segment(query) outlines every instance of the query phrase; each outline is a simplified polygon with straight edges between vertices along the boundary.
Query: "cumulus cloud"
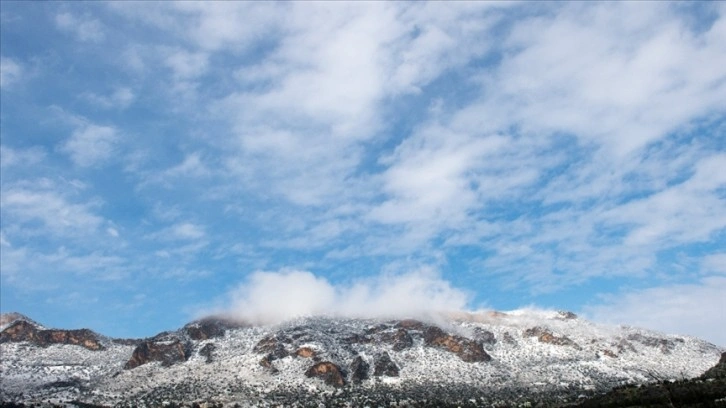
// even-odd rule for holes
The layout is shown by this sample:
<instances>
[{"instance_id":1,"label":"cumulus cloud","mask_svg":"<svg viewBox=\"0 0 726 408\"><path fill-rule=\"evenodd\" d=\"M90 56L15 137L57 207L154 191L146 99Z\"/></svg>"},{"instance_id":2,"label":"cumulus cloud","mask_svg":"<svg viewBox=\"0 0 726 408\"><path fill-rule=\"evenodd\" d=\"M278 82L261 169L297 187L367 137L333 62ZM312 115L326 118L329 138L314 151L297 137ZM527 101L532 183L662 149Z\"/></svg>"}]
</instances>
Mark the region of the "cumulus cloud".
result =
<instances>
[{"instance_id":1,"label":"cumulus cloud","mask_svg":"<svg viewBox=\"0 0 726 408\"><path fill-rule=\"evenodd\" d=\"M334 284L327 279L305 271L290 269L283 269L275 272L259 271L251 274L245 282L229 293L230 303L225 313L248 322L264 324L274 324L298 317L311 316L359 317L368 318L433 318L439 313L465 310L469 302L469 294L465 291L454 287L429 268L401 275L381 275L344 284Z\"/></svg>"}]
</instances>

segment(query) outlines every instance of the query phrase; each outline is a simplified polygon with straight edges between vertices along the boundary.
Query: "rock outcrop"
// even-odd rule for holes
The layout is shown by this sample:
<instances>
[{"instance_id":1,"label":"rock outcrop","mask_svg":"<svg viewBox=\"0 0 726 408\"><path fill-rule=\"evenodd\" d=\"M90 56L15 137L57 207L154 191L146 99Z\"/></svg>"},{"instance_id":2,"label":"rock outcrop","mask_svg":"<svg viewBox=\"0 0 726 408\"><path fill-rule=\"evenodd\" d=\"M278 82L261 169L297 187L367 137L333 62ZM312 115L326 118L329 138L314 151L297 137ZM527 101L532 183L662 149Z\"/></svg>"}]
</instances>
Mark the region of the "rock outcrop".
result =
<instances>
[{"instance_id":1,"label":"rock outcrop","mask_svg":"<svg viewBox=\"0 0 726 408\"><path fill-rule=\"evenodd\" d=\"M216 348L215 344L211 343L207 343L200 349L198 353L205 358L206 363L210 363L214 361L214 352Z\"/></svg>"},{"instance_id":2,"label":"rock outcrop","mask_svg":"<svg viewBox=\"0 0 726 408\"><path fill-rule=\"evenodd\" d=\"M213 317L208 317L188 324L183 327L181 331L193 340L205 340L215 338L223 337L227 330L245 327L246 325L242 323L228 319Z\"/></svg>"},{"instance_id":3,"label":"rock outcrop","mask_svg":"<svg viewBox=\"0 0 726 408\"><path fill-rule=\"evenodd\" d=\"M299 357L306 358L311 358L316 356L316 351L309 347L300 347L295 351L295 355Z\"/></svg>"},{"instance_id":4,"label":"rock outcrop","mask_svg":"<svg viewBox=\"0 0 726 408\"><path fill-rule=\"evenodd\" d=\"M375 360L374 369L374 376L378 376L399 377L399 367L393 362L388 353L385 352Z\"/></svg>"},{"instance_id":5,"label":"rock outcrop","mask_svg":"<svg viewBox=\"0 0 726 408\"><path fill-rule=\"evenodd\" d=\"M359 354L353 360L350 365L350 378L353 383L360 383L369 378L369 374L368 374L370 366Z\"/></svg>"},{"instance_id":6,"label":"rock outcrop","mask_svg":"<svg viewBox=\"0 0 726 408\"><path fill-rule=\"evenodd\" d=\"M316 364L309 368L305 373L306 377L318 378L323 380L327 384L336 387L343 387L345 384L345 376L340 368L334 363L328 361L324 361Z\"/></svg>"},{"instance_id":7,"label":"rock outcrop","mask_svg":"<svg viewBox=\"0 0 726 408\"><path fill-rule=\"evenodd\" d=\"M449 351L455 354L465 362L483 362L490 361L491 357L484 349L482 343L456 335L448 334L441 329L435 326L426 326L423 332L424 343L429 346L435 347Z\"/></svg>"},{"instance_id":8,"label":"rock outcrop","mask_svg":"<svg viewBox=\"0 0 726 408\"><path fill-rule=\"evenodd\" d=\"M47 347L53 344L60 344L77 345L94 351L103 350L104 348L99 339L98 335L92 331L87 329L72 330L40 329L35 325L25 320L16 320L0 333L0 343L9 342L28 342L43 347Z\"/></svg>"},{"instance_id":9,"label":"rock outcrop","mask_svg":"<svg viewBox=\"0 0 726 408\"><path fill-rule=\"evenodd\" d=\"M528 329L523 332L523 337L537 337L539 342L551 344L561 346L568 346L572 347L576 349L580 349L580 346L578 345L572 340L566 336L555 336L550 330L538 326Z\"/></svg>"},{"instance_id":10,"label":"rock outcrop","mask_svg":"<svg viewBox=\"0 0 726 408\"><path fill-rule=\"evenodd\" d=\"M644 335L635 333L637 334L632 334L627 337L628 340L638 342L646 346L651 347L657 348L664 354L670 354L675 348L677 343L682 343L685 341L680 338L669 339L663 338L658 338Z\"/></svg>"},{"instance_id":11,"label":"rock outcrop","mask_svg":"<svg viewBox=\"0 0 726 408\"><path fill-rule=\"evenodd\" d=\"M173 364L186 361L190 357L191 351L188 345L179 340L168 342L163 342L145 341L138 345L133 352L131 357L124 366L125 369L132 369L151 362L161 362L161 366L169 366Z\"/></svg>"}]
</instances>

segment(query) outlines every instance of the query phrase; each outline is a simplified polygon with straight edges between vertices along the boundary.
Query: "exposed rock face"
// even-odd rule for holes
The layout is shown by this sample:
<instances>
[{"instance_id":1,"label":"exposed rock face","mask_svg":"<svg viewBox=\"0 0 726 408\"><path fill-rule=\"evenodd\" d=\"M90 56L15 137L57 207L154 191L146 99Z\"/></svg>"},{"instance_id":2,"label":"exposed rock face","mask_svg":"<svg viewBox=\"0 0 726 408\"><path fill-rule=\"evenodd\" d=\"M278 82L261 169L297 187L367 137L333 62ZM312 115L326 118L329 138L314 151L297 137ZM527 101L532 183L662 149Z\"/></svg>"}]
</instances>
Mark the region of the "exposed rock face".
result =
<instances>
[{"instance_id":1,"label":"exposed rock face","mask_svg":"<svg viewBox=\"0 0 726 408\"><path fill-rule=\"evenodd\" d=\"M300 356L298 357L309 358L314 357L316 354L314 350L312 348L308 347L301 347L295 351L295 355Z\"/></svg>"},{"instance_id":2,"label":"exposed rock face","mask_svg":"<svg viewBox=\"0 0 726 408\"><path fill-rule=\"evenodd\" d=\"M578 317L575 313L568 311L561 310L563 311L559 311L558 314L559 318L566 320L570 320L577 319Z\"/></svg>"},{"instance_id":3,"label":"exposed rock face","mask_svg":"<svg viewBox=\"0 0 726 408\"><path fill-rule=\"evenodd\" d=\"M199 355L206 357L206 363L210 363L214 361L213 354L216 348L216 346L212 343L206 343L199 351Z\"/></svg>"},{"instance_id":4,"label":"exposed rock face","mask_svg":"<svg viewBox=\"0 0 726 408\"><path fill-rule=\"evenodd\" d=\"M523 337L537 337L539 342L551 344L561 346L570 346L580 350L580 346L573 341L569 338L565 336L555 336L552 332L547 329L540 327L536 327L525 330L523 333Z\"/></svg>"},{"instance_id":5,"label":"exposed rock face","mask_svg":"<svg viewBox=\"0 0 726 408\"><path fill-rule=\"evenodd\" d=\"M470 362L483 362L490 361L491 357L483 348L482 344L473 340L454 335L448 334L438 327L432 326L427 326L423 332L424 341L426 345L440 348L451 352L459 356L463 361Z\"/></svg>"},{"instance_id":6,"label":"exposed rock face","mask_svg":"<svg viewBox=\"0 0 726 408\"><path fill-rule=\"evenodd\" d=\"M374 371L374 376L378 376L399 377L399 367L391 360L390 356L386 351L382 355L375 360Z\"/></svg>"},{"instance_id":7,"label":"exposed rock face","mask_svg":"<svg viewBox=\"0 0 726 408\"><path fill-rule=\"evenodd\" d=\"M389 332L384 334L381 339L385 342L392 344L392 348L396 351L400 351L409 348L413 346L413 339L406 329L400 328L394 332Z\"/></svg>"},{"instance_id":8,"label":"exposed rock face","mask_svg":"<svg viewBox=\"0 0 726 408\"><path fill-rule=\"evenodd\" d=\"M182 332L187 334L192 340L205 340L207 339L223 337L227 330L244 327L245 325L241 323L221 318L209 317L187 324L182 330Z\"/></svg>"},{"instance_id":9,"label":"exposed rock face","mask_svg":"<svg viewBox=\"0 0 726 408\"><path fill-rule=\"evenodd\" d=\"M670 354L672 350L674 350L677 342L682 344L684 340L680 338L670 339L659 338L641 335L636 333L628 336L628 340L635 341L647 346L657 348L664 354Z\"/></svg>"},{"instance_id":10,"label":"exposed rock face","mask_svg":"<svg viewBox=\"0 0 726 408\"><path fill-rule=\"evenodd\" d=\"M169 366L176 363L186 361L190 355L190 348L179 340L171 342L164 342L144 341L134 350L132 355L124 367L126 369L132 369L147 363L157 361L162 363L162 366Z\"/></svg>"},{"instance_id":11,"label":"exposed rock face","mask_svg":"<svg viewBox=\"0 0 726 408\"><path fill-rule=\"evenodd\" d=\"M267 335L257 343L253 349L254 353L267 353L271 358L271 360L280 359L286 357L291 354L286 350L284 339L280 339L274 335Z\"/></svg>"},{"instance_id":12,"label":"exposed rock face","mask_svg":"<svg viewBox=\"0 0 726 408\"><path fill-rule=\"evenodd\" d=\"M405 319L407 320L402 320L397 323L396 327L402 328L408 330L413 330L422 331L429 326L420 321L411 319Z\"/></svg>"},{"instance_id":13,"label":"exposed rock face","mask_svg":"<svg viewBox=\"0 0 726 408\"><path fill-rule=\"evenodd\" d=\"M516 345L517 343L517 342L514 338L509 332L505 332L502 337L505 344L506 343L512 345Z\"/></svg>"},{"instance_id":14,"label":"exposed rock face","mask_svg":"<svg viewBox=\"0 0 726 408\"><path fill-rule=\"evenodd\" d=\"M351 381L354 383L359 383L369 378L368 371L369 373L369 364L358 354L350 364L350 371Z\"/></svg>"},{"instance_id":15,"label":"exposed rock face","mask_svg":"<svg viewBox=\"0 0 726 408\"><path fill-rule=\"evenodd\" d=\"M618 353L631 352L635 353L637 351L633 345L632 343L625 339L620 339L617 343L613 343L613 346L617 347L618 351Z\"/></svg>"},{"instance_id":16,"label":"exposed rock face","mask_svg":"<svg viewBox=\"0 0 726 408\"><path fill-rule=\"evenodd\" d=\"M274 357L270 354L269 354L265 356L260 360L259 365L265 368L271 372L269 373L275 374L279 372L279 371L273 364Z\"/></svg>"},{"instance_id":17,"label":"exposed rock face","mask_svg":"<svg viewBox=\"0 0 726 408\"><path fill-rule=\"evenodd\" d=\"M104 349L98 337L95 333L88 329L72 330L57 330L51 329L45 330L41 330L30 322L23 320L18 320L0 333L0 343L9 342L29 342L42 347L47 347L53 344L65 344L81 346L95 351Z\"/></svg>"},{"instance_id":18,"label":"exposed rock face","mask_svg":"<svg viewBox=\"0 0 726 408\"><path fill-rule=\"evenodd\" d=\"M0 313L0 327L10 324L17 320L23 320L27 322L34 323L31 319L26 316L19 313L13 312L8 313Z\"/></svg>"},{"instance_id":19,"label":"exposed rock face","mask_svg":"<svg viewBox=\"0 0 726 408\"><path fill-rule=\"evenodd\" d=\"M490 331L479 328L474 329L474 337L481 342L485 344L494 345L497 341L494 334Z\"/></svg>"},{"instance_id":20,"label":"exposed rock face","mask_svg":"<svg viewBox=\"0 0 726 408\"><path fill-rule=\"evenodd\" d=\"M341 387L345 385L345 376L339 367L333 363L328 361L316 363L305 372L306 377L313 377L322 379L327 384L336 387Z\"/></svg>"}]
</instances>

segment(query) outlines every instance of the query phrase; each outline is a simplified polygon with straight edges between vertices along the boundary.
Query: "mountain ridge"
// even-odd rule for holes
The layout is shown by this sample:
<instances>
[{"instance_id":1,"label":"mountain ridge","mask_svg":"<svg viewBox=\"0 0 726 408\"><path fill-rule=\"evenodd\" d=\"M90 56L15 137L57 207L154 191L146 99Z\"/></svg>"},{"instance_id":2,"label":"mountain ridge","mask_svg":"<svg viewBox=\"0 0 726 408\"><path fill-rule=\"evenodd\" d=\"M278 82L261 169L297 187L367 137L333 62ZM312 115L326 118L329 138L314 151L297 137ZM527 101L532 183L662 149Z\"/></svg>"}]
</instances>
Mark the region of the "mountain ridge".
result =
<instances>
[{"instance_id":1,"label":"mountain ridge","mask_svg":"<svg viewBox=\"0 0 726 408\"><path fill-rule=\"evenodd\" d=\"M525 402L546 399L553 403L574 403L582 395L602 393L625 384L652 382L651 373L670 379L697 377L718 362L723 349L692 337L667 335L637 328L596 325L568 312L525 311L467 314L427 321L410 319L354 319L334 317L303 317L274 325L258 326L221 316L198 319L176 330L141 339L112 339L85 329L64 331L68 333L94 335L100 347L87 348L58 329L48 329L20 318L4 325L0 334L2 389L0 400L9 402L72 401L102 405L160 405L165 402L215 401L222 404L274 405L274 401L317 401L337 395L361 401L371 395L394 394L398 400L416 401L443 398L439 402L474 400L478 405L499 402ZM56 342L44 342L44 331L56 332ZM34 336L17 335L19 326Z\"/></svg>"}]
</instances>

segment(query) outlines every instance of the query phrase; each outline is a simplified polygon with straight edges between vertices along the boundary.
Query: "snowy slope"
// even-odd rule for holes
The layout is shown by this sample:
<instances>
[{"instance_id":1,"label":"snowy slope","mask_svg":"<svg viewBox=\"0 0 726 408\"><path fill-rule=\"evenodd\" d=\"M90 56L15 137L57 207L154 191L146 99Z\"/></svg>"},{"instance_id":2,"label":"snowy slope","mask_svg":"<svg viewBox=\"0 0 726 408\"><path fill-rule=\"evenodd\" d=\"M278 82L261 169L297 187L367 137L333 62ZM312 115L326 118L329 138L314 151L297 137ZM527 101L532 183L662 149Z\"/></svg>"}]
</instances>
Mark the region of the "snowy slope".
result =
<instances>
[{"instance_id":1,"label":"snowy slope","mask_svg":"<svg viewBox=\"0 0 726 408\"><path fill-rule=\"evenodd\" d=\"M228 404L261 405L339 397L351 401L381 392L416 401L433 392L442 400L457 399L480 403L498 401L532 401L543 397L569 401L584 393L607 390L619 384L648 382L658 379L678 379L698 376L718 362L722 349L695 338L668 335L635 328L598 325L565 313L531 310L522 310L505 313L457 314L427 322L329 318L304 318L274 326L230 326L218 332L193 332L194 325L147 340L150 345L124 344L102 337L103 350L93 351L76 345L56 344L42 348L28 341L0 343L1 399L6 401L77 400L102 405L157 405L169 402L212 401ZM144 360L143 350L158 350L164 361ZM326 372L310 375L313 365L331 363L320 369ZM133 354L143 364L127 368Z\"/></svg>"}]
</instances>

